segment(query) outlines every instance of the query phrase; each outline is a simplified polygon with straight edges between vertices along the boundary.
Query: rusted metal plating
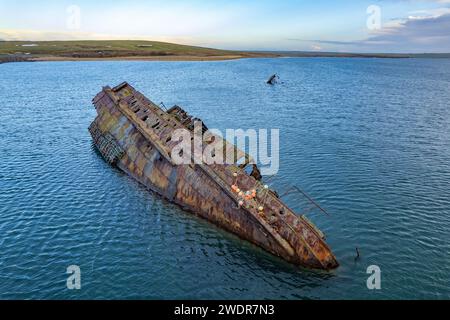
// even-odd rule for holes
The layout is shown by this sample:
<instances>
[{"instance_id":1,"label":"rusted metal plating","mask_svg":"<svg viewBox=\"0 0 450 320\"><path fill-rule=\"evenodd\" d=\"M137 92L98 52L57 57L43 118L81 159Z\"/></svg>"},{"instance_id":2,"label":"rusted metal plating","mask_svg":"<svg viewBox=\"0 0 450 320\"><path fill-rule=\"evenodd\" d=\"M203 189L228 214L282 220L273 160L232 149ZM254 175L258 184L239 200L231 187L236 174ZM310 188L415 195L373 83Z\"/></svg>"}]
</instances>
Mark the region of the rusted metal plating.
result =
<instances>
[{"instance_id":1,"label":"rusted metal plating","mask_svg":"<svg viewBox=\"0 0 450 320\"><path fill-rule=\"evenodd\" d=\"M325 242L323 234L308 220L303 216L298 216L277 197L275 193L265 187L262 183L246 173L240 166L234 165L203 164L175 165L170 157L171 151L178 142L170 139L175 129L186 128L192 129L194 119L177 105L166 112L149 100L126 82L114 88L106 87L92 99L98 114L90 128L94 143L108 162L113 163L119 168L155 192L180 206L292 263L306 267L329 270L338 267L338 262ZM248 156L225 141L225 153L236 152L236 159ZM243 195L236 191L250 191ZM207 131L205 126L202 131Z\"/></svg>"},{"instance_id":2,"label":"rusted metal plating","mask_svg":"<svg viewBox=\"0 0 450 320\"><path fill-rule=\"evenodd\" d=\"M103 133L98 127L97 122L93 122L90 126L89 129L95 145L105 160L112 165L116 164L117 161L122 158L125 152L121 146L117 142L113 136L109 132Z\"/></svg>"}]
</instances>

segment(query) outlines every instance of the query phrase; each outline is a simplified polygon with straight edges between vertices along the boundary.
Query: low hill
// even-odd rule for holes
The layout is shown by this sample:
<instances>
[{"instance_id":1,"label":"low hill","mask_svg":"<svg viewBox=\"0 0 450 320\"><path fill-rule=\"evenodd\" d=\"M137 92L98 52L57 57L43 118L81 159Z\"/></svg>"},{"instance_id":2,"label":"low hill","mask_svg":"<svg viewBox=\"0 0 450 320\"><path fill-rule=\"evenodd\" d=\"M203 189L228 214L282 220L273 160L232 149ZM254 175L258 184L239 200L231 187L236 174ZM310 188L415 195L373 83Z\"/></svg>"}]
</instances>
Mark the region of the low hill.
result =
<instances>
[{"instance_id":1,"label":"low hill","mask_svg":"<svg viewBox=\"0 0 450 320\"><path fill-rule=\"evenodd\" d=\"M114 40L107 40L103 41L0 41L0 57L14 61L29 60L63 60L116 59L120 58L150 60L214 60L233 59L249 57L266 56L274 56L274 54L222 50L152 41Z\"/></svg>"},{"instance_id":2,"label":"low hill","mask_svg":"<svg viewBox=\"0 0 450 320\"><path fill-rule=\"evenodd\" d=\"M291 51L239 51L223 50L208 48L153 41L121 40L113 40L93 41L88 40L84 41L0 41L0 62L37 61L93 60L146 60L181 61L223 60L258 57L340 57L363 58L449 58L450 54L412 54L374 53L354 53Z\"/></svg>"}]
</instances>

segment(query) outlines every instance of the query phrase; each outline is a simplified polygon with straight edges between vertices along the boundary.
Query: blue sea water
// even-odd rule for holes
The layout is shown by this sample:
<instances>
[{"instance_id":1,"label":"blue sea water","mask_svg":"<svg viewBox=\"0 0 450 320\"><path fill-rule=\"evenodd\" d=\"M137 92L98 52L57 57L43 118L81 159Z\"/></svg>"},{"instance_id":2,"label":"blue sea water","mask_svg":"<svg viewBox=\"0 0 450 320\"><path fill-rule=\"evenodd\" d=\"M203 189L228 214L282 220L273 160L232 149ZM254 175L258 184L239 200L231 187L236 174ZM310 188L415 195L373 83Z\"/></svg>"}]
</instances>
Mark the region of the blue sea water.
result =
<instances>
[{"instance_id":1,"label":"blue sea water","mask_svg":"<svg viewBox=\"0 0 450 320\"><path fill-rule=\"evenodd\" d=\"M215 62L61 62L13 63L0 65L0 298L5 299L298 299L450 299L450 60L440 59L287 58L283 59L251 59ZM298 185L320 202L332 215L313 214L309 216L325 234L341 265L337 270L330 272L305 270L289 264L159 198L121 172L108 166L93 148L87 128L96 115L90 99L105 85L115 85L126 80L157 103L163 101L166 106L178 104L213 128L280 128L280 171L270 186L281 190L288 184ZM67 290L66 267L77 264L81 269L81 290ZM368 290L366 283L370 264L381 268L381 290ZM265 84L265 80L276 71L283 82L272 87ZM284 198L294 209L299 210L295 194ZM355 247L361 252L360 260L355 260Z\"/></svg>"}]
</instances>

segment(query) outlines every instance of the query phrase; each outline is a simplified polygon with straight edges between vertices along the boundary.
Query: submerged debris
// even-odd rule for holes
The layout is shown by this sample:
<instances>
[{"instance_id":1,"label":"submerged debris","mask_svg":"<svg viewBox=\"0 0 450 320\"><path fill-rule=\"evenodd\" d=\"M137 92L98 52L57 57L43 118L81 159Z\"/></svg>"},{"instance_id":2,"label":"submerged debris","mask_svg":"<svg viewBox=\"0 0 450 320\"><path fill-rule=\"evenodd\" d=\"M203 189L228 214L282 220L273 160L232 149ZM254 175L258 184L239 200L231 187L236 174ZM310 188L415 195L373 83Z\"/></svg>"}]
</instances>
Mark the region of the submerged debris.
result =
<instances>
[{"instance_id":1,"label":"submerged debris","mask_svg":"<svg viewBox=\"0 0 450 320\"><path fill-rule=\"evenodd\" d=\"M267 84L273 85L276 84L279 79L279 76L276 74L274 74L268 79Z\"/></svg>"}]
</instances>

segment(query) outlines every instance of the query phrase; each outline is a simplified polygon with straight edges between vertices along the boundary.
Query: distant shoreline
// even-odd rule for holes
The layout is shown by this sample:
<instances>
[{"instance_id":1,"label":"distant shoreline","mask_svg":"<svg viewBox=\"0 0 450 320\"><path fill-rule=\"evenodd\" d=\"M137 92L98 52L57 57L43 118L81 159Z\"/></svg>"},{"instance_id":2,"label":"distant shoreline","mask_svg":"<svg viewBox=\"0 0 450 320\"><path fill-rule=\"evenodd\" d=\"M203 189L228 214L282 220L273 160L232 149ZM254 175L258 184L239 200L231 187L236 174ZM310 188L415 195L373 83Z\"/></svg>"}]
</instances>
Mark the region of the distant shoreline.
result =
<instances>
[{"instance_id":1,"label":"distant shoreline","mask_svg":"<svg viewBox=\"0 0 450 320\"><path fill-rule=\"evenodd\" d=\"M0 63L13 62L56 61L113 61L117 60L121 61L125 60L132 61L207 61L230 60L243 58L264 57L275 57L279 55L272 53L237 51L224 50L152 41L116 40L104 41L0 41Z\"/></svg>"},{"instance_id":2,"label":"distant shoreline","mask_svg":"<svg viewBox=\"0 0 450 320\"><path fill-rule=\"evenodd\" d=\"M68 61L72 62L93 61L165 61L169 62L208 61L218 61L235 60L249 58L275 58L280 56L268 55L232 55L210 56L203 56L181 55L179 56L128 56L106 57L85 57L81 58L71 57L49 56L43 57L12 57L4 59L0 56L0 63L25 62L63 62Z\"/></svg>"},{"instance_id":3,"label":"distant shoreline","mask_svg":"<svg viewBox=\"0 0 450 320\"><path fill-rule=\"evenodd\" d=\"M272 58L345 58L390 59L408 59L415 58L419 59L423 58L436 59L449 59L450 55L440 56L431 56L401 55L397 56L381 55L361 55L355 54L351 55L309 54L302 55L296 54L289 55L273 54L253 54L241 55L237 54L233 55L210 56L175 55L171 56L128 56L106 57L79 57L43 56L17 56L13 55L0 57L0 64L18 62L72 62L95 61L133 61L166 62L213 61L221 61L245 59Z\"/></svg>"},{"instance_id":4,"label":"distant shoreline","mask_svg":"<svg viewBox=\"0 0 450 320\"><path fill-rule=\"evenodd\" d=\"M72 57L60 57L56 56L50 57L41 57L33 58L31 61L37 62L42 61L107 61L211 61L232 60L246 58L250 58L250 56L233 55L213 56L185 56L181 55L179 56L123 56L99 58L99 57L74 58Z\"/></svg>"},{"instance_id":5,"label":"distant shoreline","mask_svg":"<svg viewBox=\"0 0 450 320\"><path fill-rule=\"evenodd\" d=\"M18 62L72 62L95 61L140 61L169 62L210 61L221 61L245 59L272 58L351 58L384 59L398 59L425 58L448 59L450 56L439 56L435 57L431 56L399 55L400 56L378 55L367 55L351 54L353 55L307 54L303 55L297 54L287 55L289 54L249 54L245 55L233 54L228 55L208 56L178 55L150 56L126 56L104 57L73 57L51 56L18 56L14 55L6 56L0 56L0 64Z\"/></svg>"},{"instance_id":6,"label":"distant shoreline","mask_svg":"<svg viewBox=\"0 0 450 320\"><path fill-rule=\"evenodd\" d=\"M248 58L268 58L287 57L320 58L328 57L333 58L450 58L450 54L445 53L439 54L406 54L384 53L349 53L327 52L291 51L236 51L215 49L151 41L116 40L108 41L0 41L0 63L17 62L56 61L218 61Z\"/></svg>"}]
</instances>

